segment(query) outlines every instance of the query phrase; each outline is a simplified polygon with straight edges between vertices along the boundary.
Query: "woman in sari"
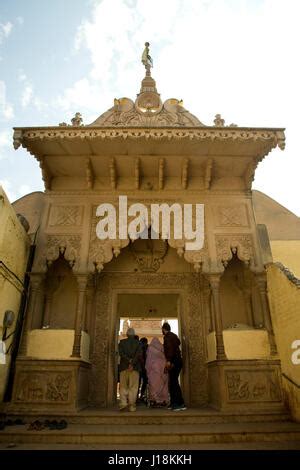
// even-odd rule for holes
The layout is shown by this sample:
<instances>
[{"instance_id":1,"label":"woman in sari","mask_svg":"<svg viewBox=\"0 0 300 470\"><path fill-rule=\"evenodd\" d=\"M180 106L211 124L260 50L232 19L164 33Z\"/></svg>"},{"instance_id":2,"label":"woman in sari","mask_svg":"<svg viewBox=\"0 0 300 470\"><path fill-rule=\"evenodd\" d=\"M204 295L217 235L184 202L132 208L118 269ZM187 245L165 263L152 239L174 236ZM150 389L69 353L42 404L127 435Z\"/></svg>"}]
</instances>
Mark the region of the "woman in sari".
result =
<instances>
[{"instance_id":1,"label":"woman in sari","mask_svg":"<svg viewBox=\"0 0 300 470\"><path fill-rule=\"evenodd\" d=\"M158 338L154 337L149 346L148 344L146 363L146 368L148 380L148 400L151 406L166 406L169 400L168 387L168 374L165 373L165 365L166 361L163 347Z\"/></svg>"}]
</instances>

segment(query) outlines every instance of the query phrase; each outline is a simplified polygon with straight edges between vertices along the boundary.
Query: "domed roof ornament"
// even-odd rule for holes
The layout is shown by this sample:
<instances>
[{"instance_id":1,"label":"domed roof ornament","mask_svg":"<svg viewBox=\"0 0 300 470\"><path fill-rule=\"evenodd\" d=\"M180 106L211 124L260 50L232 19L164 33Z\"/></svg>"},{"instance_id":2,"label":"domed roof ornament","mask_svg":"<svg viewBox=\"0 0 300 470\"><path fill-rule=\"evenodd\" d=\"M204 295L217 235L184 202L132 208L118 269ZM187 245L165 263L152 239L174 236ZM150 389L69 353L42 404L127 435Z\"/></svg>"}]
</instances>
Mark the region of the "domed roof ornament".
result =
<instances>
[{"instance_id":1,"label":"domed roof ornament","mask_svg":"<svg viewBox=\"0 0 300 470\"><path fill-rule=\"evenodd\" d=\"M90 126L109 127L125 127L129 126L138 127L203 127L204 125L193 115L183 107L182 100L178 100L173 98L167 100L163 103L157 90L155 81L151 75L151 69L153 66L153 61L149 52L149 42L146 42L142 55L141 61L147 71L141 83L141 89L134 103L130 98L122 98L114 100L114 106L95 120Z\"/></svg>"}]
</instances>

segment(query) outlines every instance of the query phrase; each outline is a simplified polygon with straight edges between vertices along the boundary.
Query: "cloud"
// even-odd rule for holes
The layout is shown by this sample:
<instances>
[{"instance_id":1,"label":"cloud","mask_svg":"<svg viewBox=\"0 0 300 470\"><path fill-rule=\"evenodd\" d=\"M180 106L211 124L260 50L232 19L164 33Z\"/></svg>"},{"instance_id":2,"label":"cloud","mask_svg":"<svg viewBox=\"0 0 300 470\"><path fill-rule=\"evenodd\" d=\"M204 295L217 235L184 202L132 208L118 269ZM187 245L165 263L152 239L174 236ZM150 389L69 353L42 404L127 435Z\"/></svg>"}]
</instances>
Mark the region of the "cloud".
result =
<instances>
[{"instance_id":1,"label":"cloud","mask_svg":"<svg viewBox=\"0 0 300 470\"><path fill-rule=\"evenodd\" d=\"M7 179L4 179L0 180L0 186L2 186L10 201L11 202L13 202L19 198L33 191L32 187L30 185L24 184L23 184L19 187L15 189L12 189L13 185L12 181L6 178Z\"/></svg>"},{"instance_id":2,"label":"cloud","mask_svg":"<svg viewBox=\"0 0 300 470\"><path fill-rule=\"evenodd\" d=\"M12 132L8 130L5 130L0 132L0 160L4 159L7 157L6 152L5 154L7 148L11 148L12 146Z\"/></svg>"},{"instance_id":3,"label":"cloud","mask_svg":"<svg viewBox=\"0 0 300 470\"><path fill-rule=\"evenodd\" d=\"M24 82L27 78L27 77L23 70L21 68L18 73L18 79L20 82Z\"/></svg>"},{"instance_id":4,"label":"cloud","mask_svg":"<svg viewBox=\"0 0 300 470\"><path fill-rule=\"evenodd\" d=\"M7 147L11 145L12 143L12 135L11 131L7 130L5 130L0 132L0 148Z\"/></svg>"},{"instance_id":5,"label":"cloud","mask_svg":"<svg viewBox=\"0 0 300 470\"><path fill-rule=\"evenodd\" d=\"M30 186L26 184L24 184L19 187L21 188L18 188L18 192L20 197L21 197L31 192L32 190Z\"/></svg>"},{"instance_id":6,"label":"cloud","mask_svg":"<svg viewBox=\"0 0 300 470\"><path fill-rule=\"evenodd\" d=\"M0 186L2 186L10 202L12 202L16 200L17 198L17 196L15 192L11 189L12 187L12 183L10 180L6 179L0 179Z\"/></svg>"},{"instance_id":7,"label":"cloud","mask_svg":"<svg viewBox=\"0 0 300 470\"><path fill-rule=\"evenodd\" d=\"M4 81L0 79L0 119L9 120L13 118L14 117L14 113L13 106L9 103L7 102L6 95L6 85Z\"/></svg>"},{"instance_id":8,"label":"cloud","mask_svg":"<svg viewBox=\"0 0 300 470\"><path fill-rule=\"evenodd\" d=\"M11 32L12 28L13 28L13 24L9 21L5 23L0 23L0 45L3 41L3 39L8 37Z\"/></svg>"},{"instance_id":9,"label":"cloud","mask_svg":"<svg viewBox=\"0 0 300 470\"><path fill-rule=\"evenodd\" d=\"M24 23L24 18L22 16L18 16L16 19L16 21L19 25L23 25Z\"/></svg>"},{"instance_id":10,"label":"cloud","mask_svg":"<svg viewBox=\"0 0 300 470\"><path fill-rule=\"evenodd\" d=\"M23 108L26 108L30 103L33 97L33 88L30 84L26 84L23 90L21 100L21 104Z\"/></svg>"},{"instance_id":11,"label":"cloud","mask_svg":"<svg viewBox=\"0 0 300 470\"><path fill-rule=\"evenodd\" d=\"M62 120L71 119L77 111L82 113L85 124L89 123L95 119L99 114L99 103L104 103L104 106L110 107L113 106L113 98L108 95L104 96L98 84L92 81L87 78L83 78L75 82L73 86L65 90L63 94L57 97L52 106L61 108L64 114Z\"/></svg>"}]
</instances>

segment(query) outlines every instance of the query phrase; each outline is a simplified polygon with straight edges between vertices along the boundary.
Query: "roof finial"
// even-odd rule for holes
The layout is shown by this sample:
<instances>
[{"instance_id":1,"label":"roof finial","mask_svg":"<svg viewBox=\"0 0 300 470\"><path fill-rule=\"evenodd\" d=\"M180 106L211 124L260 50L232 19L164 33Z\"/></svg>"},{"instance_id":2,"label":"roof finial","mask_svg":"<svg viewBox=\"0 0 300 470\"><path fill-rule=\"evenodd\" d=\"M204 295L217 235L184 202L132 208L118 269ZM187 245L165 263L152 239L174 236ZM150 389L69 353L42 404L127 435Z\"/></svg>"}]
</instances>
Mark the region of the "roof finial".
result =
<instances>
[{"instance_id":1,"label":"roof finial","mask_svg":"<svg viewBox=\"0 0 300 470\"><path fill-rule=\"evenodd\" d=\"M150 69L152 66L153 68L153 62L151 57L149 54L149 47L150 45L148 41L147 43L146 41L145 46L142 56L142 62L146 69L146 76L151 76Z\"/></svg>"}]
</instances>

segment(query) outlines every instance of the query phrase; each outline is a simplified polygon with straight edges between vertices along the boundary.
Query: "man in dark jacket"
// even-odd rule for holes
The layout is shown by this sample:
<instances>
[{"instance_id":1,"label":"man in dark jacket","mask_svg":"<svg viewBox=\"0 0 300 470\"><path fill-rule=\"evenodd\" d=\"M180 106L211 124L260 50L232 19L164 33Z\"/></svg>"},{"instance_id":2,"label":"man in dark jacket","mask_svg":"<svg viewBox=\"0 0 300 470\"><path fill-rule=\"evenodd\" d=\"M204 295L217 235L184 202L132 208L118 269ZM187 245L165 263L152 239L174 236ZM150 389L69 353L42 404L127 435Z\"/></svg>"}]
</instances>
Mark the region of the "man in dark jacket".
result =
<instances>
[{"instance_id":1,"label":"man in dark jacket","mask_svg":"<svg viewBox=\"0 0 300 470\"><path fill-rule=\"evenodd\" d=\"M162 325L162 332L164 336L164 352L166 359L166 364L165 369L169 376L169 383L170 405L169 409L171 409L174 411L181 411L186 409L183 398L181 389L178 381L180 372L182 368L182 360L180 348L180 341L177 335L171 332L171 328L168 322Z\"/></svg>"},{"instance_id":2,"label":"man in dark jacket","mask_svg":"<svg viewBox=\"0 0 300 470\"><path fill-rule=\"evenodd\" d=\"M120 362L119 366L120 374L120 399L119 410L125 410L129 405L129 411L136 411L136 401L139 383L139 375L141 370L142 358L142 351L140 343L135 337L135 332L133 328L129 328L127 331L127 339L124 339L119 342L119 348Z\"/></svg>"}]
</instances>

